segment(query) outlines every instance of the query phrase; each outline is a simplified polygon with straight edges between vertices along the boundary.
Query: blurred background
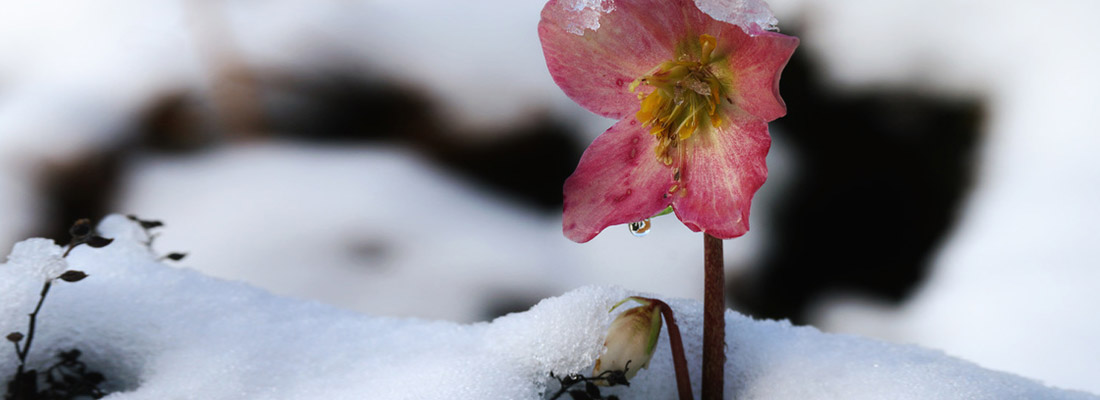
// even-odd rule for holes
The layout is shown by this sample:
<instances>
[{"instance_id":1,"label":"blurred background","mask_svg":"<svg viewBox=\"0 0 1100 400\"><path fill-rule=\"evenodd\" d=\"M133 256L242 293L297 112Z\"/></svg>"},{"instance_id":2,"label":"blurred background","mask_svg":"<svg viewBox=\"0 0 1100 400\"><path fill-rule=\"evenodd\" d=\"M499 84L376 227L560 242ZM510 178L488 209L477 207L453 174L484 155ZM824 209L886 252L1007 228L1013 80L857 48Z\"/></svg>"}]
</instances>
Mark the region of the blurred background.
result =
<instances>
[{"instance_id":1,"label":"blurred background","mask_svg":"<svg viewBox=\"0 0 1100 400\"><path fill-rule=\"evenodd\" d=\"M160 253L188 252L177 265L222 278L245 281L277 293L373 314L474 322L525 309L542 299L586 284L610 284L671 297L702 298L702 239L671 217L656 218L651 234L640 238L613 226L584 246L561 236L561 187L586 145L613 122L590 114L561 94L547 72L536 32L542 0L340 0L103 0L83 2L45 0L32 3L4 0L0 17L0 248L29 236L62 238L72 220L118 212L166 222L154 246ZM801 36L802 44L784 73L781 90L790 112L772 125L771 179L755 198L751 233L725 243L729 305L742 313L904 343L915 343L1060 387L1100 392L1100 211L1100 134L1100 29L1091 19L1100 12L1096 1L778 0L771 2L784 33Z\"/></svg>"}]
</instances>

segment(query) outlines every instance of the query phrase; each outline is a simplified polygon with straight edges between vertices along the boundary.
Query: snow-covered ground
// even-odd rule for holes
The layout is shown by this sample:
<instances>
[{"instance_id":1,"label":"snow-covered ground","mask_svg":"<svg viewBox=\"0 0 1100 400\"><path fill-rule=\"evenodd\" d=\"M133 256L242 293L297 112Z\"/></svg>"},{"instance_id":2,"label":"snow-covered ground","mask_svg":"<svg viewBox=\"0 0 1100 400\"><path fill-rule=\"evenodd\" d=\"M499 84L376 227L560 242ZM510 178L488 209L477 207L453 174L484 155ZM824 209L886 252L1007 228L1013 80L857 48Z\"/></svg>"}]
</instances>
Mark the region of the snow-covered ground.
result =
<instances>
[{"instance_id":1,"label":"snow-covered ground","mask_svg":"<svg viewBox=\"0 0 1100 400\"><path fill-rule=\"evenodd\" d=\"M488 323L466 325L449 322L370 316L344 311L319 303L281 298L241 283L223 281L188 270L164 266L143 242L148 239L138 224L116 214L100 223L100 233L116 241L103 249L79 247L63 262L90 275L80 283L56 282L41 313L30 365L36 367L57 351L78 348L84 352L83 361L108 378L109 399L231 399L254 398L303 399L436 399L469 398L540 399L552 384L549 375L588 371L601 350L603 335L614 315L606 312L617 300L636 293L613 287L586 287L544 300L526 312L510 314ZM744 399L793 399L816 398L855 399L1003 399L1007 398L1096 399L1093 395L1045 387L1036 381L986 369L932 350L845 335L825 334L808 327L794 327L784 322L754 321L729 310L726 314L728 351L726 392ZM32 240L17 245L8 263L0 265L0 332L24 330L23 314L32 309L46 269L57 274L60 249ZM628 388L617 388L613 392L632 399L667 399L676 396L667 335L663 334L649 368L639 373ZM670 300L684 335L689 365L700 365L702 305L694 300ZM6 362L0 365L0 375L10 376L16 365ZM2 346L0 359L14 360L12 347ZM693 386L698 396L699 370L693 373Z\"/></svg>"}]
</instances>

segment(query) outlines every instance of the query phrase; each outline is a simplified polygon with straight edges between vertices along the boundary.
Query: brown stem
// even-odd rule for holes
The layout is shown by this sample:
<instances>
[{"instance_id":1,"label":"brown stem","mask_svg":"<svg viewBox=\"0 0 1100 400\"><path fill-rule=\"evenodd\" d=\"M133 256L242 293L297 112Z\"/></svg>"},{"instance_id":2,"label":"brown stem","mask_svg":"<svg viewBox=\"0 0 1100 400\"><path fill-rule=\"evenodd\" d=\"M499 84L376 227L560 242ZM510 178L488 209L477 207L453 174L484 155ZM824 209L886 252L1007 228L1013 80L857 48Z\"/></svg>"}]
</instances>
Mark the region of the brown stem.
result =
<instances>
[{"instance_id":1,"label":"brown stem","mask_svg":"<svg viewBox=\"0 0 1100 400\"><path fill-rule=\"evenodd\" d=\"M705 273L703 355L702 384L702 400L722 399L724 390L725 338L725 315L723 241L708 234L704 234L704 261Z\"/></svg>"},{"instance_id":2,"label":"brown stem","mask_svg":"<svg viewBox=\"0 0 1100 400\"><path fill-rule=\"evenodd\" d=\"M677 386L680 400L693 400L693 396L687 362L684 353L681 335L672 310L667 304L660 300L656 299L648 299L658 304L665 322L669 336L669 340L676 376Z\"/></svg>"},{"instance_id":3,"label":"brown stem","mask_svg":"<svg viewBox=\"0 0 1100 400\"><path fill-rule=\"evenodd\" d=\"M17 369L17 375L23 373L26 362L26 359L33 341L36 328L36 322L37 316L42 307L42 306L51 286L52 281L46 281L40 294L40 298L33 312L29 316L29 323L27 335L21 352L17 352L17 356L20 360L20 364Z\"/></svg>"},{"instance_id":4,"label":"brown stem","mask_svg":"<svg viewBox=\"0 0 1100 400\"><path fill-rule=\"evenodd\" d=\"M67 247L66 251L64 252L62 256L63 258L67 257L70 253L79 243L75 241L75 238Z\"/></svg>"}]
</instances>

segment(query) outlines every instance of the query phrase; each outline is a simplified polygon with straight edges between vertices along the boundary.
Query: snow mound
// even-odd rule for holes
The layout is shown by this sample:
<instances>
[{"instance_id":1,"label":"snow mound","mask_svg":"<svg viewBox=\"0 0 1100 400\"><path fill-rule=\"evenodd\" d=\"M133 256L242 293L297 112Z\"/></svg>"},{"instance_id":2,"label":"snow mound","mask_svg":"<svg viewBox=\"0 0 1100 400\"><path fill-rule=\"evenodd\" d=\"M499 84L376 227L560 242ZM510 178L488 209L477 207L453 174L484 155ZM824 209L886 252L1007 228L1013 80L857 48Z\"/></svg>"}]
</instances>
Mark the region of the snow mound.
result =
<instances>
[{"instance_id":1,"label":"snow mound","mask_svg":"<svg viewBox=\"0 0 1100 400\"><path fill-rule=\"evenodd\" d=\"M58 277L67 269L67 262L62 256L64 250L50 239L38 238L32 238L16 244L7 258L7 263L18 268L28 268L40 276L42 282Z\"/></svg>"},{"instance_id":2,"label":"snow mound","mask_svg":"<svg viewBox=\"0 0 1100 400\"><path fill-rule=\"evenodd\" d=\"M113 392L107 399L239 399L243 398L292 399L488 398L539 399L553 386L548 373L587 372L600 351L603 333L614 316L606 311L618 300L633 293L620 288L586 287L541 302L528 311L503 316L490 323L464 324L424 320L372 317L314 303L279 297L240 283L229 282L161 264L145 244L145 233L135 223L115 214L99 224L100 233L116 241L103 249L77 247L66 261L90 276L79 283L59 283L49 296L39 318L38 338L29 363L36 368L61 349L80 348L90 369L104 373ZM973 364L918 347L895 345L852 336L832 335L782 322L753 320L730 311L727 315L728 337L727 393L743 398L969 398L1097 398L1088 394L1047 388L1035 381L980 368ZM676 396L666 333L649 369L641 371L628 387L611 390L631 399L666 399ZM18 271L36 268L25 263L10 262L0 266L0 304L29 307L42 280ZM685 336L689 365L700 364L702 307L696 300L671 300ZM54 249L29 242L17 245L25 260L49 260ZM24 329L25 319L8 316L0 322L0 333ZM12 376L14 362L0 365L0 376ZM13 360L12 348L0 346L0 359ZM25 254L36 247L45 258ZM692 370L697 393L699 371Z\"/></svg>"}]
</instances>

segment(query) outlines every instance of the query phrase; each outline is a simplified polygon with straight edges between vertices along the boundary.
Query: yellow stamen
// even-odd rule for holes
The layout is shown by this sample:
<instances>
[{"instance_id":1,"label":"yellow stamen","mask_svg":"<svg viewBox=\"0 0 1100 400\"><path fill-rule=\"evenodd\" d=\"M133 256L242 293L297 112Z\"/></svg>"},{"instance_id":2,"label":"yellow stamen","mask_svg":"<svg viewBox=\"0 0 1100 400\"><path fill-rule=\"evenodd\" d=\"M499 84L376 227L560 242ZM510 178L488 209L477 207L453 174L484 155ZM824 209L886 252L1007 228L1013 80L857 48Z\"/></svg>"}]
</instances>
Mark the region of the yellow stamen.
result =
<instances>
[{"instance_id":1,"label":"yellow stamen","mask_svg":"<svg viewBox=\"0 0 1100 400\"><path fill-rule=\"evenodd\" d=\"M702 47L700 61L703 64L709 64L711 60L711 56L713 51L716 47L717 41L714 37L710 35L705 34L700 36L700 40Z\"/></svg>"},{"instance_id":2,"label":"yellow stamen","mask_svg":"<svg viewBox=\"0 0 1100 400\"><path fill-rule=\"evenodd\" d=\"M716 37L704 34L699 37L697 46L690 43L681 46L676 58L663 62L644 75L634 80L628 87L632 93L642 86L650 86L653 90L647 93L638 92L640 108L635 117L659 139L654 151L658 159L667 165L672 165L679 156L681 142L689 140L697 132L704 131L712 127L716 128L721 125L724 106L721 100L729 93L729 84L719 74L722 67L714 53L717 47Z\"/></svg>"}]
</instances>

